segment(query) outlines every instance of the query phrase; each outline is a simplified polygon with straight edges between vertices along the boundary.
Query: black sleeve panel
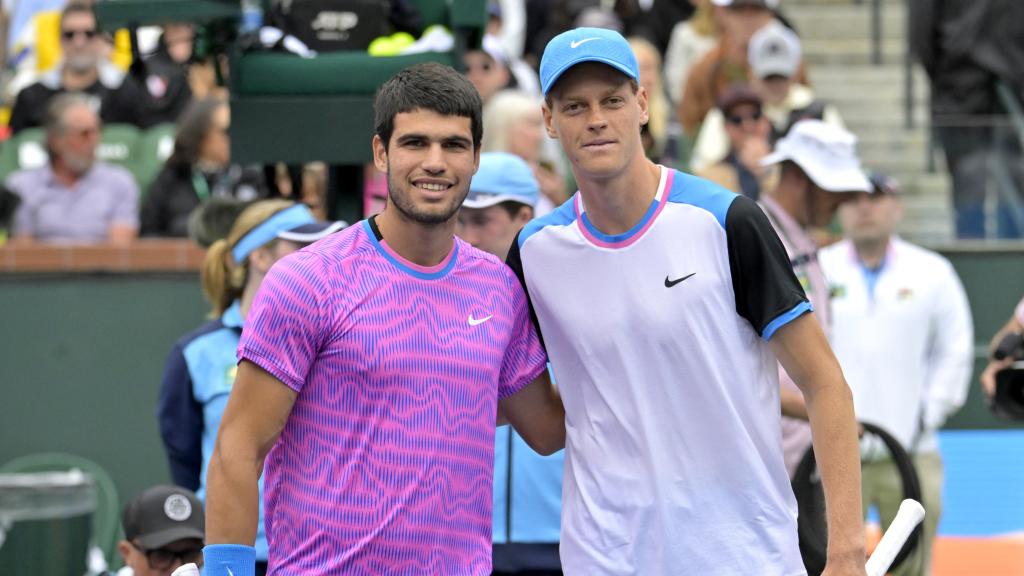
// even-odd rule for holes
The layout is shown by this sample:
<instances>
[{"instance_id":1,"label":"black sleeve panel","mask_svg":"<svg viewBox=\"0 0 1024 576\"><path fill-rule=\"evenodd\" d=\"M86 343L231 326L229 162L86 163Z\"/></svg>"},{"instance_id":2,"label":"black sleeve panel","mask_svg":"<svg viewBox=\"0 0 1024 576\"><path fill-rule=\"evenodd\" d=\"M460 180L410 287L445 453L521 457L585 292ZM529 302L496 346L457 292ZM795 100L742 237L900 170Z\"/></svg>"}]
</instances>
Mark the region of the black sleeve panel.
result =
<instances>
[{"instance_id":1,"label":"black sleeve panel","mask_svg":"<svg viewBox=\"0 0 1024 576\"><path fill-rule=\"evenodd\" d=\"M753 200L739 195L732 203L727 212L725 223L730 265L737 313L748 320L758 334L763 336L766 328L771 322L803 302L808 302L807 296L795 275L785 248L762 209Z\"/></svg>"},{"instance_id":2,"label":"black sleeve panel","mask_svg":"<svg viewBox=\"0 0 1024 576\"><path fill-rule=\"evenodd\" d=\"M541 342L542 346L546 347L544 344L544 337L540 327L539 323L527 285L519 247L519 239L520 231L516 236L509 250L506 260L506 265L512 270L519 281L527 297L529 308L530 316Z\"/></svg>"}]
</instances>

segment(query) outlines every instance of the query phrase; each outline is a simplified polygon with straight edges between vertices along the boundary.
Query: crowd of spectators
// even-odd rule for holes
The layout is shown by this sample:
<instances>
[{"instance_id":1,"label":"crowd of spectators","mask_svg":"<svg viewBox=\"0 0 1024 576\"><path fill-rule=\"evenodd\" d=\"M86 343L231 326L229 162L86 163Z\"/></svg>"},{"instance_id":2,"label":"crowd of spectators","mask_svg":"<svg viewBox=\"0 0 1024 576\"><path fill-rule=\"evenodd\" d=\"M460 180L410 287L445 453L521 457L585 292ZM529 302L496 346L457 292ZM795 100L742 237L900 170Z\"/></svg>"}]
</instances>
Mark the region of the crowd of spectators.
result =
<instances>
[{"instance_id":1,"label":"crowd of spectators","mask_svg":"<svg viewBox=\"0 0 1024 576\"><path fill-rule=\"evenodd\" d=\"M536 210L540 216L565 200L575 190L568 161L544 133L536 65L545 41L568 27L584 25L613 28L629 38L641 68L641 83L647 92L650 118L643 130L645 151L652 160L702 175L753 198L778 174L757 164L797 120L814 117L843 128L837 107L815 97L799 37L777 0L621 0L610 3L581 0L491 0L482 44L463 53L464 72L483 97L488 119L484 150L513 152L532 166L544 192ZM211 59L196 57L197 28L187 22L138 31L138 57L134 58L121 33L100 29L90 0L38 0L19 7L10 24L3 98L10 109L5 133L12 142L23 131L43 126L53 97L66 93L84 94L104 126L129 124L143 130L177 123L173 144L158 151L163 168L143 178L136 175L136 216L128 219L138 235L150 237L187 237L190 212L210 198L225 197L243 201L282 196L322 205L328 183L323 168L294 166L239 166L231 162L228 132L230 114L222 81L218 83ZM1016 87L1014 75L1002 73L993 50L964 51L964 43L929 31L974 19L983 28L999 2L992 0L970 11L941 10L925 0L913 4L922 21L912 37L917 54L935 81L951 89L933 92L937 142L944 147L953 183L956 226L959 237L984 237L985 194L990 179L981 177L995 154L1009 155L1010 183L1020 181L1021 167L1016 138L1003 137L1000 149L992 127L972 128L970 114L990 114L998 105L991 86L1002 80ZM96 241L115 240L102 234L49 237L28 224L42 199L38 190L25 191L27 174L6 174L8 191L23 197L14 217L0 224L16 239ZM999 195L998 235L1013 238L1020 223L1011 216L1021 202ZM47 126L43 150L49 154L51 167L58 164L51 143L64 126ZM370 178L365 187L366 207L380 194L382 181ZM995 47L1014 47L997 36L985 40ZM108 170L104 162L95 162L97 171ZM104 230L102 220L89 226Z\"/></svg>"}]
</instances>

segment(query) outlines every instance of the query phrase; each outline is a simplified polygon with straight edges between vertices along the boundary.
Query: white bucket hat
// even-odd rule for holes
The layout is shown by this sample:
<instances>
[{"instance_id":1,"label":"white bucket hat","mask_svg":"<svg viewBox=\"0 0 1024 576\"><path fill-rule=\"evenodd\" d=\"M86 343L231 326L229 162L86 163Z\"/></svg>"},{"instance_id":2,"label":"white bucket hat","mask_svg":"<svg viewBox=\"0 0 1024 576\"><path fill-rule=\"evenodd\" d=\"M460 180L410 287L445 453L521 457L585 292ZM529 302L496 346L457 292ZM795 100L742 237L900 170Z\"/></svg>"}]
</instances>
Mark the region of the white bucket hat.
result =
<instances>
[{"instance_id":1,"label":"white bucket hat","mask_svg":"<svg viewBox=\"0 0 1024 576\"><path fill-rule=\"evenodd\" d=\"M868 178L862 169L856 153L856 137L846 130L818 120L802 120L794 125L786 136L776 142L775 151L760 161L762 166L774 165L788 160L798 165L817 186L829 192L872 192L873 188Z\"/></svg>"}]
</instances>

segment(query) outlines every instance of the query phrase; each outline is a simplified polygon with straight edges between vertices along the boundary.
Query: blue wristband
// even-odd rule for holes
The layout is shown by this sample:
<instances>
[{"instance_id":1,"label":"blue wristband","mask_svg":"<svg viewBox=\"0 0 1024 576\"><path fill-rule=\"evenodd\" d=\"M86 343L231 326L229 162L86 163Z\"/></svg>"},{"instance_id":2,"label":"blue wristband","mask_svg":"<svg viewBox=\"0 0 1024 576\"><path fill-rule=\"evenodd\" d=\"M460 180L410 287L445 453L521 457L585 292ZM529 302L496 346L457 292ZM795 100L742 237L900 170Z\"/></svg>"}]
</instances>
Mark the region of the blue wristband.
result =
<instances>
[{"instance_id":1,"label":"blue wristband","mask_svg":"<svg viewBox=\"0 0 1024 576\"><path fill-rule=\"evenodd\" d=\"M214 544L203 547L204 563L203 576L254 576L255 572L256 552L254 547L237 544Z\"/></svg>"}]
</instances>

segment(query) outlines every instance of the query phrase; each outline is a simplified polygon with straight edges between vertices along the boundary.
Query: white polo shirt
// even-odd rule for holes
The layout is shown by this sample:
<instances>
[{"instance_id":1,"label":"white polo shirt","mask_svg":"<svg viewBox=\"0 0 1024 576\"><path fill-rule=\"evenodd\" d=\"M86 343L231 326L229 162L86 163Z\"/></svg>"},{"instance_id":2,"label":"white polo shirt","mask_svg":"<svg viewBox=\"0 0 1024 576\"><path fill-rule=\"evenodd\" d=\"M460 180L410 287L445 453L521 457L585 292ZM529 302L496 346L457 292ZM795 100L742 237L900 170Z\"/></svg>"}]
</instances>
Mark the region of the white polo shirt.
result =
<instances>
[{"instance_id":1,"label":"white polo shirt","mask_svg":"<svg viewBox=\"0 0 1024 576\"><path fill-rule=\"evenodd\" d=\"M942 256L894 237L873 283L849 239L819 251L819 260L830 284L832 317L831 344L852 391L857 418L879 426L891 433L905 448L913 452L934 451L938 448L934 433L967 399L973 360L973 329L969 304L962 285L951 264Z\"/></svg>"},{"instance_id":2,"label":"white polo shirt","mask_svg":"<svg viewBox=\"0 0 1024 576\"><path fill-rule=\"evenodd\" d=\"M761 209L752 201L698 178L664 168L655 200L641 222L623 235L605 236L590 223L579 193L551 214L527 224L510 252L509 263L526 287L565 404L567 432L561 542L562 563L566 574L691 574L783 576L805 574L798 548L796 506L782 458L777 363L766 342L778 328L811 309L784 249Z\"/></svg>"}]
</instances>

